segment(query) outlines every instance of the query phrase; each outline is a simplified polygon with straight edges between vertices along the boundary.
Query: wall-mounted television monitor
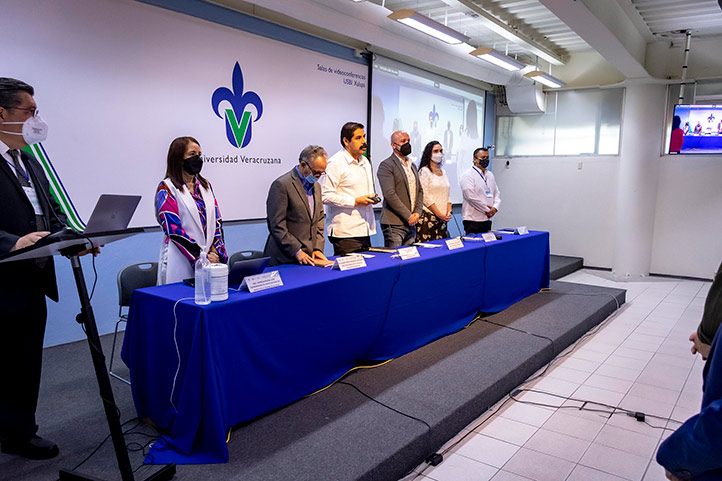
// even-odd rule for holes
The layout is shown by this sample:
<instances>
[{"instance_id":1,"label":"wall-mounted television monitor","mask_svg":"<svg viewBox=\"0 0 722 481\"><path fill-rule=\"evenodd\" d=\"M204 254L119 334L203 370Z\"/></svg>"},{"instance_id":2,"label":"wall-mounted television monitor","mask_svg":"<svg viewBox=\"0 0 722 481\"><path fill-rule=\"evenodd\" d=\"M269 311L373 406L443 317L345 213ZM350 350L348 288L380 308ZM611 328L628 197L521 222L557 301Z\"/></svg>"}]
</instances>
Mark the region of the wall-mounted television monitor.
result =
<instances>
[{"instance_id":1,"label":"wall-mounted television monitor","mask_svg":"<svg viewBox=\"0 0 722 481\"><path fill-rule=\"evenodd\" d=\"M674 114L670 139L669 152L683 154L722 154L722 105L675 105Z\"/></svg>"}]
</instances>

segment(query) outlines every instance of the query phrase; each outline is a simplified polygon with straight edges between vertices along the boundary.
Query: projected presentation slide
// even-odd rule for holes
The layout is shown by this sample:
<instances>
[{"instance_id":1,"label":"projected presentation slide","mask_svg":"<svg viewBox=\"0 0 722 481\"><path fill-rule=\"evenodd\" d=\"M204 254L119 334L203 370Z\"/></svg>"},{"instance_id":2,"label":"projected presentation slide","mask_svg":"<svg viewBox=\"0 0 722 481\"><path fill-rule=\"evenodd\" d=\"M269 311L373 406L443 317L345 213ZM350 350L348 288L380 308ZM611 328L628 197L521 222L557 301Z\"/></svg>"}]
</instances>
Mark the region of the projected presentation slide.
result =
<instances>
[{"instance_id":1,"label":"projected presentation slide","mask_svg":"<svg viewBox=\"0 0 722 481\"><path fill-rule=\"evenodd\" d=\"M138 2L110 0L13 1L3 6L4 18L13 18L5 30L9 43L4 46L3 64L14 68L2 74L19 78L35 86L37 106L49 126L49 136L43 146L81 216L86 222L99 196L104 193L143 195L131 226L155 226L154 199L157 187L165 176L168 147L174 138L190 135L200 142L204 163L201 174L211 182L224 220L265 218L267 192L273 180L297 166L299 153L309 144L322 145L331 156L340 149L339 132L345 121L367 122L368 66L196 18ZM32 25L33 35L28 35L28 25Z\"/></svg>"},{"instance_id":2,"label":"projected presentation slide","mask_svg":"<svg viewBox=\"0 0 722 481\"><path fill-rule=\"evenodd\" d=\"M722 105L676 105L674 115L680 117L680 127L683 131L684 139L680 154L722 154Z\"/></svg>"},{"instance_id":3,"label":"projected presentation slide","mask_svg":"<svg viewBox=\"0 0 722 481\"><path fill-rule=\"evenodd\" d=\"M373 73L371 137L371 154L375 167L391 154L390 134L398 129L409 132L412 148L411 157L418 163L426 144L431 141L440 141L444 150L444 161L442 167L446 170L451 186L451 200L455 203L462 202L459 181L472 165L473 150L483 146L484 91L384 58L376 57Z\"/></svg>"}]
</instances>

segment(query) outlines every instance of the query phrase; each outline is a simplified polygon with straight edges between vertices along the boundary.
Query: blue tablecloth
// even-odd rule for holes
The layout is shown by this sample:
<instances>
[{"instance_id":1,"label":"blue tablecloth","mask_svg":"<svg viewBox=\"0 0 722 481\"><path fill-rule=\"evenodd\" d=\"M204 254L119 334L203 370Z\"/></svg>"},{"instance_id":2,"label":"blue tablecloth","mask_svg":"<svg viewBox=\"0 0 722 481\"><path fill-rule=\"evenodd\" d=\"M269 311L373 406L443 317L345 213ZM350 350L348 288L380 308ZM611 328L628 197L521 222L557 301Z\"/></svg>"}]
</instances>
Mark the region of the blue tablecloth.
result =
<instances>
[{"instance_id":1,"label":"blue tablecloth","mask_svg":"<svg viewBox=\"0 0 722 481\"><path fill-rule=\"evenodd\" d=\"M231 427L299 399L335 381L360 362L395 358L465 327L478 311L497 312L549 285L549 237L547 232L532 232L526 236L506 235L496 242L465 242L465 248L450 251L446 248L419 248L420 258L403 261L381 252L366 260L368 268L346 271L289 265L268 268L280 272L284 286L255 293L230 291L229 300L199 307L193 303L193 289L180 283L138 290L134 293L121 357L130 368L133 395L138 415L171 432L155 443L146 461L153 463L193 463L228 462L226 435Z\"/></svg>"},{"instance_id":2,"label":"blue tablecloth","mask_svg":"<svg viewBox=\"0 0 722 481\"><path fill-rule=\"evenodd\" d=\"M696 149L707 150L722 150L722 135L684 135L682 150L692 150Z\"/></svg>"}]
</instances>

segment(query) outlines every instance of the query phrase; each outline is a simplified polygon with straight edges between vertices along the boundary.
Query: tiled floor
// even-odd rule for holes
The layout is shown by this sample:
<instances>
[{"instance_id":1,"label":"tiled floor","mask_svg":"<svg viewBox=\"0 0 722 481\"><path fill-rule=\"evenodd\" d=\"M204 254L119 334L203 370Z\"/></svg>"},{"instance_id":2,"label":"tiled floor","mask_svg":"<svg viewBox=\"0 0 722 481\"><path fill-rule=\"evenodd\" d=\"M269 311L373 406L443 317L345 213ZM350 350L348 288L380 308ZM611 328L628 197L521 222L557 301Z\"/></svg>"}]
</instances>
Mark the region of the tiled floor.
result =
<instances>
[{"instance_id":1,"label":"tiled floor","mask_svg":"<svg viewBox=\"0 0 722 481\"><path fill-rule=\"evenodd\" d=\"M654 278L643 281L621 283L610 280L609 273L582 269L560 280L627 289L627 303L596 330L552 363L544 375L521 387L540 392L525 392L515 397L522 402L505 398L446 444L441 452L453 445L440 465L433 467L423 464L402 480L473 481L564 481L630 480L635 481L665 481L664 470L653 460L659 443L683 421L698 411L700 406L703 362L700 356L691 356L688 336L697 328L710 282ZM594 402L647 413L646 423L639 422L623 413Z\"/></svg>"}]
</instances>

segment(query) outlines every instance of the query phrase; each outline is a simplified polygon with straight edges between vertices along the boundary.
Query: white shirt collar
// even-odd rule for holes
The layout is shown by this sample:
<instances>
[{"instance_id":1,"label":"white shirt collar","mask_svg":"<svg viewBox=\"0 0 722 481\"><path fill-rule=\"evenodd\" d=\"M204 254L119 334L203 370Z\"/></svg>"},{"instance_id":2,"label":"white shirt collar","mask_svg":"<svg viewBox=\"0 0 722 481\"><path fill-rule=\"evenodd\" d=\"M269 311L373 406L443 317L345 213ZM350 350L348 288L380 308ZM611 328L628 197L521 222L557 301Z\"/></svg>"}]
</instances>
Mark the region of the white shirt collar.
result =
<instances>
[{"instance_id":1,"label":"white shirt collar","mask_svg":"<svg viewBox=\"0 0 722 481\"><path fill-rule=\"evenodd\" d=\"M12 159L7 152L10 148L10 147L5 144L1 139L0 142L0 155L2 155L3 159L4 159L9 162L12 162Z\"/></svg>"},{"instance_id":2,"label":"white shirt collar","mask_svg":"<svg viewBox=\"0 0 722 481\"><path fill-rule=\"evenodd\" d=\"M393 152L393 154L399 161L402 165L402 166L407 167L410 163L408 157L406 161L395 152Z\"/></svg>"},{"instance_id":3,"label":"white shirt collar","mask_svg":"<svg viewBox=\"0 0 722 481\"><path fill-rule=\"evenodd\" d=\"M10 149L1 139L0 142L0 153L5 154Z\"/></svg>"},{"instance_id":4,"label":"white shirt collar","mask_svg":"<svg viewBox=\"0 0 722 481\"><path fill-rule=\"evenodd\" d=\"M362 155L360 160L355 159L345 148L343 150L344 156L348 164L350 164L355 163L359 165L363 165L365 160L365 156Z\"/></svg>"}]
</instances>

